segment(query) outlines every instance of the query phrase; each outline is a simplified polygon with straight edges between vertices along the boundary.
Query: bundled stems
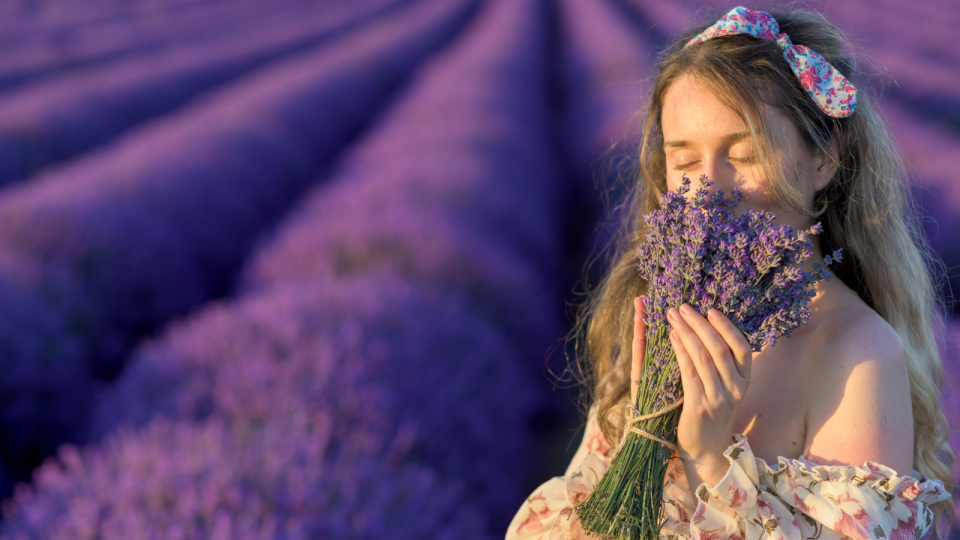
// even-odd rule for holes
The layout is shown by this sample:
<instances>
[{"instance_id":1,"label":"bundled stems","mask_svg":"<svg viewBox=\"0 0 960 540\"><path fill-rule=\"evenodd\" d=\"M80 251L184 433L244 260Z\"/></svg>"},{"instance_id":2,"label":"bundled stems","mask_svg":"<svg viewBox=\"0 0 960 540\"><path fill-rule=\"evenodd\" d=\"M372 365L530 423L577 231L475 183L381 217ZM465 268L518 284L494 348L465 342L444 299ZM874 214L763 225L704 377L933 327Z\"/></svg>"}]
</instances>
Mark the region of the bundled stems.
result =
<instances>
[{"instance_id":1,"label":"bundled stems","mask_svg":"<svg viewBox=\"0 0 960 540\"><path fill-rule=\"evenodd\" d=\"M659 537L659 532L665 518L661 506L665 476L672 450L658 441L631 431L629 425L625 427L625 441L610 467L589 498L575 507L583 528L586 532L608 538L639 540L651 540ZM667 353L667 366L676 367L675 357L667 337L667 328L652 327L648 329L643 374L635 406L641 417L670 408L669 404L663 405L661 390L668 384L667 369L651 369L658 350ZM681 407L675 407L661 414L637 422L637 427L660 439L676 444L676 429L681 411Z\"/></svg>"}]
</instances>

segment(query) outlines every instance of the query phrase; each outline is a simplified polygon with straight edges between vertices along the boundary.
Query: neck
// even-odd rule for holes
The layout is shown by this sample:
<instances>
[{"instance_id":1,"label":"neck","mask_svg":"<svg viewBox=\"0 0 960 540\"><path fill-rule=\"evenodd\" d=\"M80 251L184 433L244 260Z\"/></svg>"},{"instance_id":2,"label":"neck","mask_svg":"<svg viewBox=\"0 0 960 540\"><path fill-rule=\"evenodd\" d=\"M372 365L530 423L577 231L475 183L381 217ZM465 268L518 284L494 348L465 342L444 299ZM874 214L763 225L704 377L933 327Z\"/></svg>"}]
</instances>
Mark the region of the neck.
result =
<instances>
[{"instance_id":1,"label":"neck","mask_svg":"<svg viewBox=\"0 0 960 540\"><path fill-rule=\"evenodd\" d=\"M830 293L840 287L846 286L834 275L828 280L820 280L814 286L816 293L810 302L811 311L815 312L814 307L820 308L824 307L825 295L829 298L835 296ZM824 263L824 255L820 246L819 238L814 237L812 243L812 249L813 255L805 260L801 268L807 272L814 272L814 262ZM832 269L832 264L825 268L833 274Z\"/></svg>"}]
</instances>

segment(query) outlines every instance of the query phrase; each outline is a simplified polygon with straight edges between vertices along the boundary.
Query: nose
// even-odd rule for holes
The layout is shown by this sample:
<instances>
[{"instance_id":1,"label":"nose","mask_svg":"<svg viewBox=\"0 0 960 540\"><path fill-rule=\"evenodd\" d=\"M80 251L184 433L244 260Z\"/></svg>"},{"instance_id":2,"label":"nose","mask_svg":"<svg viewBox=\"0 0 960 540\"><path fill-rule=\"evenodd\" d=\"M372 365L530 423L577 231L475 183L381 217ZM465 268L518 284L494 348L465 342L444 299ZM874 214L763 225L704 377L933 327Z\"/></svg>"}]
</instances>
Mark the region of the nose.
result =
<instances>
[{"instance_id":1,"label":"nose","mask_svg":"<svg viewBox=\"0 0 960 540\"><path fill-rule=\"evenodd\" d=\"M708 192L712 193L721 188L725 193L729 193L734 184L736 169L726 160L725 156L717 155L705 157L703 172L713 183Z\"/></svg>"}]
</instances>

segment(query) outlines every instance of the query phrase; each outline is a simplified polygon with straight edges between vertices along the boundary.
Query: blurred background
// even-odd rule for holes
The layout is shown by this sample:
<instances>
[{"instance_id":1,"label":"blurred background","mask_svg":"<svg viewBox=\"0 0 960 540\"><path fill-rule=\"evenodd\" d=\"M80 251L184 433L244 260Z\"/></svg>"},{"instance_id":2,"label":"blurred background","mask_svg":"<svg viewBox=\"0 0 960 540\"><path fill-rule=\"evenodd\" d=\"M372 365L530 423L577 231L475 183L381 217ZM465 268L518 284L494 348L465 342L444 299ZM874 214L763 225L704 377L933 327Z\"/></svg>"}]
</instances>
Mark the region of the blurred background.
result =
<instances>
[{"instance_id":1,"label":"blurred background","mask_svg":"<svg viewBox=\"0 0 960 540\"><path fill-rule=\"evenodd\" d=\"M605 210L616 206L637 142L639 119L658 50L692 22L710 23L737 4L677 0L7 0L0 4L0 375L0 538L502 538L512 516L535 487L564 472L583 434L575 382L566 369L575 352L564 340L583 292L603 276L603 259L585 265L609 234ZM960 289L960 52L952 44L960 13L950 0L851 0L793 4L819 11L849 35L873 77L868 83L905 154L925 233L950 272L942 295ZM960 315L949 306L952 319L942 345L946 376L944 409L955 429L950 441L960 449Z\"/></svg>"}]
</instances>

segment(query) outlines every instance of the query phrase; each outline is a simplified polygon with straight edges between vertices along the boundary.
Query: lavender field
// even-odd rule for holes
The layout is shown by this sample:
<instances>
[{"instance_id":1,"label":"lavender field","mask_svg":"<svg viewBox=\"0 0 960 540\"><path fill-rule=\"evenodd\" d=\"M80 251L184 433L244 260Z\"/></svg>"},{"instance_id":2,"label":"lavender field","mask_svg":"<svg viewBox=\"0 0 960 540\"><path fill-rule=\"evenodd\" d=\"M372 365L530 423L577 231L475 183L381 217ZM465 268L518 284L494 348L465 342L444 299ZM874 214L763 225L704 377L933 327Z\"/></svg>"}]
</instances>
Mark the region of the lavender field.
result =
<instances>
[{"instance_id":1,"label":"lavender field","mask_svg":"<svg viewBox=\"0 0 960 540\"><path fill-rule=\"evenodd\" d=\"M603 256L584 268L610 236L639 131L639 118L659 48L691 22L722 14L737 4L644 0L11 0L0 7L0 539L97 538L107 539L502 538L511 517L534 487L565 470L582 434L563 343L579 293L603 274ZM951 274L942 292L960 291L960 62L960 54L948 42L960 16L948 0L807 2L832 19L877 66L873 90L906 156L924 230ZM942 346L947 374L943 405L954 427L950 441L960 453L960 310L949 306L953 319Z\"/></svg>"}]
</instances>

